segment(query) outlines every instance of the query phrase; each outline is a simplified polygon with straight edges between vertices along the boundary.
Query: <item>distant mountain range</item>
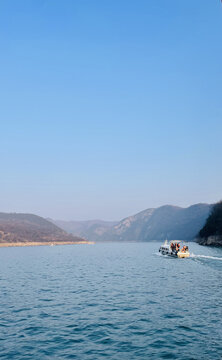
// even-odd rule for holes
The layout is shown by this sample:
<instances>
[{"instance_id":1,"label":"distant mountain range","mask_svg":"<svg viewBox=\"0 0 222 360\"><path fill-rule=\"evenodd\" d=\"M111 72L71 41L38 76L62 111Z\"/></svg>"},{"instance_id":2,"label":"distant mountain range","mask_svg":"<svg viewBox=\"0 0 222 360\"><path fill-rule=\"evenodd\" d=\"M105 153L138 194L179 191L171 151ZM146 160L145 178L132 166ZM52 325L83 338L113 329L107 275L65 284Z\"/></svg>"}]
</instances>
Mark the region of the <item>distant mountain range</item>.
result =
<instances>
[{"instance_id":1,"label":"distant mountain range","mask_svg":"<svg viewBox=\"0 0 222 360\"><path fill-rule=\"evenodd\" d=\"M0 213L0 244L13 243L48 243L55 242L59 243L68 242L76 242L83 241L83 239L67 233L63 230L54 224L39 216L31 214L5 213Z\"/></svg>"},{"instance_id":2,"label":"distant mountain range","mask_svg":"<svg viewBox=\"0 0 222 360\"><path fill-rule=\"evenodd\" d=\"M212 206L207 204L198 204L185 208L167 205L157 208L153 208L145 210L135 215L126 218L119 222L97 220L85 221L66 221L47 219L31 214L7 213L0 213L0 246L10 243L36 244L39 243L68 243L81 242L85 240L94 241L126 241L146 242L146 241L171 239L194 240L206 222Z\"/></svg>"},{"instance_id":3,"label":"distant mountain range","mask_svg":"<svg viewBox=\"0 0 222 360\"><path fill-rule=\"evenodd\" d=\"M94 220L84 221L72 221L54 220L50 218L46 219L48 220L66 231L75 235L78 236L82 237L86 239L90 239L90 241L96 241L108 230L117 224L118 224L118 222L112 221Z\"/></svg>"},{"instance_id":4,"label":"distant mountain range","mask_svg":"<svg viewBox=\"0 0 222 360\"><path fill-rule=\"evenodd\" d=\"M197 204L186 208L168 205L162 206L158 208L151 208L143 211L135 215L126 218L118 222L106 222L98 220L77 222L75 221L54 221L50 219L55 224L67 231L92 241L130 241L143 242L155 240L171 240L175 239L193 241L205 223L212 206L208 204Z\"/></svg>"}]
</instances>

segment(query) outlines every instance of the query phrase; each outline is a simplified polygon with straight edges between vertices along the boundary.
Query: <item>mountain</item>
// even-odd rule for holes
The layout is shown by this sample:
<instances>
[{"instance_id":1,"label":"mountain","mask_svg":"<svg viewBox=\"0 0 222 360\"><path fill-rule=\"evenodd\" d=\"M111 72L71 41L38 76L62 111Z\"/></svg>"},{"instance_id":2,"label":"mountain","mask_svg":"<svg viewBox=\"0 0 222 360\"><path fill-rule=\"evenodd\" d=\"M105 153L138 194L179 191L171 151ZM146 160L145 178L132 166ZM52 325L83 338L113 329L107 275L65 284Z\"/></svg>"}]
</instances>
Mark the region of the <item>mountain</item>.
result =
<instances>
[{"instance_id":1,"label":"mountain","mask_svg":"<svg viewBox=\"0 0 222 360\"><path fill-rule=\"evenodd\" d=\"M82 221L72 221L54 220L50 219L48 220L52 222L56 225L68 232L84 238L89 239L92 241L95 241L101 236L110 228L117 224L119 222L111 221L96 220Z\"/></svg>"},{"instance_id":2,"label":"mountain","mask_svg":"<svg viewBox=\"0 0 222 360\"><path fill-rule=\"evenodd\" d=\"M132 241L143 242L155 240L165 240L166 238L169 240L175 239L188 240L194 240L199 231L203 226L209 214L212 205L204 204L197 204L186 208L168 205L162 206L158 208L151 208L143 211L135 215L128 217L117 223L107 226L103 224L97 224L96 222L90 226L88 226L87 222L81 224L81 230L77 230L72 228L71 232L85 237L86 239L96 241ZM56 221L55 223L68 231L68 228L61 222Z\"/></svg>"},{"instance_id":3,"label":"mountain","mask_svg":"<svg viewBox=\"0 0 222 360\"><path fill-rule=\"evenodd\" d=\"M222 246L222 201L220 201L213 206L204 226L203 227L200 231L197 240L197 242L202 245Z\"/></svg>"},{"instance_id":4,"label":"mountain","mask_svg":"<svg viewBox=\"0 0 222 360\"><path fill-rule=\"evenodd\" d=\"M63 230L54 224L50 222L39 216L31 214L7 213L0 213L0 244L13 243L42 243L55 242L59 243L70 242L74 242L85 241L80 238L67 233Z\"/></svg>"}]
</instances>

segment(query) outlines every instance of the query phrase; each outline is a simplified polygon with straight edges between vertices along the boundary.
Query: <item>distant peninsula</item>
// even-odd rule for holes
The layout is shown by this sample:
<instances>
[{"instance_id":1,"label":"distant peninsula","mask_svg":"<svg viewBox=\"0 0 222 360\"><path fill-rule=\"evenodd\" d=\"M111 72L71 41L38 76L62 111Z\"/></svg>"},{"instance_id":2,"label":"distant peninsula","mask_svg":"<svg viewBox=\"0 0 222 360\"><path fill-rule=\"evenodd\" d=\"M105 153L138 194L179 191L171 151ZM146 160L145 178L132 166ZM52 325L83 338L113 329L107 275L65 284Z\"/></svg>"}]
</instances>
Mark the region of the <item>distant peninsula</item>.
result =
<instances>
[{"instance_id":1,"label":"distant peninsula","mask_svg":"<svg viewBox=\"0 0 222 360\"><path fill-rule=\"evenodd\" d=\"M31 214L9 213L0 213L0 247L13 246L22 246L45 245L58 245L88 243L88 241L82 238L68 233L49 221L39 216Z\"/></svg>"},{"instance_id":2,"label":"distant peninsula","mask_svg":"<svg viewBox=\"0 0 222 360\"><path fill-rule=\"evenodd\" d=\"M213 206L209 216L208 217L205 224L198 234L197 242L201 245L216 246L222 246L222 201L220 201Z\"/></svg>"}]
</instances>

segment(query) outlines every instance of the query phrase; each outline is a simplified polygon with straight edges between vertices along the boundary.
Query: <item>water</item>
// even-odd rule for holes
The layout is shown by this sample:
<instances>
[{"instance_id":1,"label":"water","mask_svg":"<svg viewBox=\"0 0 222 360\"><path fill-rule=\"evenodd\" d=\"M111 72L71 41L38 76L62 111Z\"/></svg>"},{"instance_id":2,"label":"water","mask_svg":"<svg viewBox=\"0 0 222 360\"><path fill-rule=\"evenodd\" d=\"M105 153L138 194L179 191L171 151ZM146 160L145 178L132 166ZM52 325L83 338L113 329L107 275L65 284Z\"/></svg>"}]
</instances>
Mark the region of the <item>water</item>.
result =
<instances>
[{"instance_id":1,"label":"water","mask_svg":"<svg viewBox=\"0 0 222 360\"><path fill-rule=\"evenodd\" d=\"M222 310L222 250L203 247L194 244L190 246L192 254L191 259L177 259L161 256L158 252L159 243L110 244L43 247L9 248L0 248L0 359L28 359L79 359L84 360L119 359L123 360L142 359L222 359L222 325L221 320Z\"/></svg>"}]
</instances>

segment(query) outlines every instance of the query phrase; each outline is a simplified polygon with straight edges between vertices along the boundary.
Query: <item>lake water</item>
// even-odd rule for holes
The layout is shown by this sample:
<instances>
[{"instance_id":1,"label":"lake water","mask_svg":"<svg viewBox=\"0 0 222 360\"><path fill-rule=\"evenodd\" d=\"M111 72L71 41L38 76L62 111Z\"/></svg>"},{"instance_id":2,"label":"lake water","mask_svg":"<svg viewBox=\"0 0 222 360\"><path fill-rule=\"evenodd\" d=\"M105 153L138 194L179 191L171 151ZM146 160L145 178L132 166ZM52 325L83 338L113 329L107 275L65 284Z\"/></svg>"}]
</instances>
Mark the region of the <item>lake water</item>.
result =
<instances>
[{"instance_id":1,"label":"lake water","mask_svg":"<svg viewBox=\"0 0 222 360\"><path fill-rule=\"evenodd\" d=\"M107 244L43 247L7 248L0 248L0 359L28 359L36 360L53 359L74 359L85 360L118 359L122 360L145 359L177 359L181 360L196 359L222 359L222 249L201 247L196 244L190 244L191 251L194 255L189 259L176 259L162 256L158 254L159 243L137 243L121 244L109 243Z\"/></svg>"}]
</instances>

